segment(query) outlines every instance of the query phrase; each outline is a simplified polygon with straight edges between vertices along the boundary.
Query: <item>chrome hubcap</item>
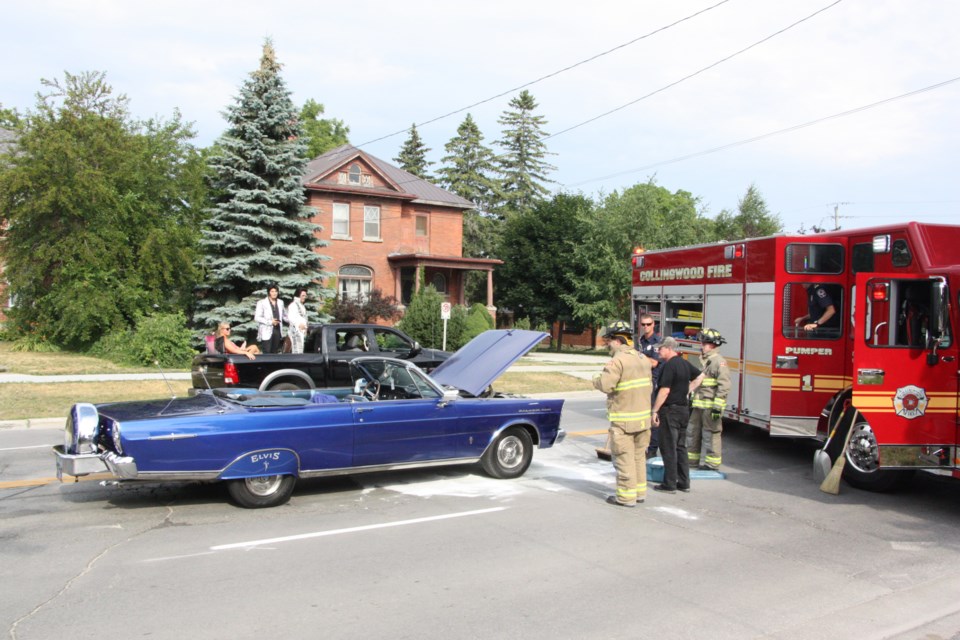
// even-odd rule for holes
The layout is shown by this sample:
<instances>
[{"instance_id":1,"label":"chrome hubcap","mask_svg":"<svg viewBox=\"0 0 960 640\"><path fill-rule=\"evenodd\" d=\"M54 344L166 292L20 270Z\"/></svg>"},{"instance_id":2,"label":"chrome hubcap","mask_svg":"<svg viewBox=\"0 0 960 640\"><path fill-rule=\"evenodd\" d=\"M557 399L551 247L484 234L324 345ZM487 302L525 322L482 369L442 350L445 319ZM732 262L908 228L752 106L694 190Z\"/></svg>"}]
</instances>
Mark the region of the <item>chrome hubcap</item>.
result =
<instances>
[{"instance_id":1,"label":"chrome hubcap","mask_svg":"<svg viewBox=\"0 0 960 640\"><path fill-rule=\"evenodd\" d=\"M266 496L275 492L278 488L283 477L279 475L273 476L266 476L247 478L245 480L246 485L251 492L259 496Z\"/></svg>"},{"instance_id":2,"label":"chrome hubcap","mask_svg":"<svg viewBox=\"0 0 960 640\"><path fill-rule=\"evenodd\" d=\"M865 473L871 473L877 471L879 467L879 453L878 444L874 433L867 422L859 422L852 427L853 431L846 454L848 462L859 471Z\"/></svg>"},{"instance_id":3,"label":"chrome hubcap","mask_svg":"<svg viewBox=\"0 0 960 640\"><path fill-rule=\"evenodd\" d=\"M512 468L517 466L522 462L523 456L523 445L519 438L515 436L509 436L502 439L498 445L497 452L497 457L500 464L505 468Z\"/></svg>"}]
</instances>

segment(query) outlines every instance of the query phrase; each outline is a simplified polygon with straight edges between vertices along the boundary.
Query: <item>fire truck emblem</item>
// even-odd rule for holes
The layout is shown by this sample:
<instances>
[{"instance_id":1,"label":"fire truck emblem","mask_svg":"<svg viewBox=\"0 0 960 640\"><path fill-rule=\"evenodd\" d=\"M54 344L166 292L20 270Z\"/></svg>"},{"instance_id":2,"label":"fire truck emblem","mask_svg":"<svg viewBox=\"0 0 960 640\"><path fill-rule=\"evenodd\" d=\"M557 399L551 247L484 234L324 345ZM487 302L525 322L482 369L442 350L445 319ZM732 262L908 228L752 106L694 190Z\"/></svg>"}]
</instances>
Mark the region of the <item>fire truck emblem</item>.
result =
<instances>
[{"instance_id":1,"label":"fire truck emblem","mask_svg":"<svg viewBox=\"0 0 960 640\"><path fill-rule=\"evenodd\" d=\"M913 419L924 415L928 402L924 389L918 387L913 385L908 385L898 389L893 401L896 412L896 414L907 419Z\"/></svg>"}]
</instances>

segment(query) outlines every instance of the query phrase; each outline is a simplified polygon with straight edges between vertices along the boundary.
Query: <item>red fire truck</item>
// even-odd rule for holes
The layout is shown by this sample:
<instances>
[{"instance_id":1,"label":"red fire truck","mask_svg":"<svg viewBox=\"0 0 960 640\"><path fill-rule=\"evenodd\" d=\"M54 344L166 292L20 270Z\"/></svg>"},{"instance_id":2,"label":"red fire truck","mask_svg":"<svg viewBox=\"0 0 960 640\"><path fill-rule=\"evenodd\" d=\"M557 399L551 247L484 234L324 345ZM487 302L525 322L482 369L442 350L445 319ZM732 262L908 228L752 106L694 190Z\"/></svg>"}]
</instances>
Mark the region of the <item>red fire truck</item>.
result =
<instances>
[{"instance_id":1,"label":"red fire truck","mask_svg":"<svg viewBox=\"0 0 960 640\"><path fill-rule=\"evenodd\" d=\"M841 454L848 430L853 428L846 451L845 479L858 488L887 490L917 468L960 478L960 452L958 448L958 346L954 337L960 322L957 299L960 288L960 226L908 223L900 225L808 235L784 235L662 250L639 251L632 257L632 318L635 331L639 314L648 313L656 319L661 336L675 336L690 357L700 351L695 335L703 327L717 328L729 343L720 348L729 365L733 382L724 418L767 429L770 435L826 439L829 432L835 431L826 452L834 459ZM830 302L835 313L825 314Z\"/></svg>"}]
</instances>

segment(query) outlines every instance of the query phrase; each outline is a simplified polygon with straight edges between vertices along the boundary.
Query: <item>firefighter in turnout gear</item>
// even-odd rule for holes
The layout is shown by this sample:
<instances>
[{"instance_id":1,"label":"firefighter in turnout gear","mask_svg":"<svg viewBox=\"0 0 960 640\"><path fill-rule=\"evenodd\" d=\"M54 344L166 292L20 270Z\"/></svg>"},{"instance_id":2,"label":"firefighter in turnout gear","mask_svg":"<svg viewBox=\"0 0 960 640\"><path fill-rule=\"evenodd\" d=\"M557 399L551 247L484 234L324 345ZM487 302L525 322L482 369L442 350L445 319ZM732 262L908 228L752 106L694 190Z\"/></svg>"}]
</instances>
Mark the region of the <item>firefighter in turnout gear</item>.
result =
<instances>
[{"instance_id":1,"label":"firefighter in turnout gear","mask_svg":"<svg viewBox=\"0 0 960 640\"><path fill-rule=\"evenodd\" d=\"M617 485L616 494L608 497L607 502L614 505L628 507L644 502L646 494L646 450L650 442L651 426L651 396L652 382L651 367L648 360L630 346L631 332L628 323L617 321L605 328L602 335L613 358L606 363L602 372L594 377L593 385L607 395L607 407L611 448L617 473Z\"/></svg>"},{"instance_id":2,"label":"firefighter in turnout gear","mask_svg":"<svg viewBox=\"0 0 960 640\"><path fill-rule=\"evenodd\" d=\"M717 349L726 342L717 330L705 328L700 332L702 373L700 383L694 392L690 423L687 437L688 458L690 466L710 470L717 470L722 462L721 449L722 415L731 386L731 381L728 365Z\"/></svg>"}]
</instances>

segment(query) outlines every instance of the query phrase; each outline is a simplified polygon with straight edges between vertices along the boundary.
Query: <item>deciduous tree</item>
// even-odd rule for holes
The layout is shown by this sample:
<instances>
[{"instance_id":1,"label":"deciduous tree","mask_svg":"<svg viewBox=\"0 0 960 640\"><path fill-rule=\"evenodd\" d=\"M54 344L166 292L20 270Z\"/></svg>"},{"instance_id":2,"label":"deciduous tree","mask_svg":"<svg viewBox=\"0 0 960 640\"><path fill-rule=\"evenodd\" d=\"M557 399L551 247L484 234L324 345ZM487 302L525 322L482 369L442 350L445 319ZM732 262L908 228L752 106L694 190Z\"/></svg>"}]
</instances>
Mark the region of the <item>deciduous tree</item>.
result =
<instances>
[{"instance_id":1,"label":"deciduous tree","mask_svg":"<svg viewBox=\"0 0 960 640\"><path fill-rule=\"evenodd\" d=\"M193 130L176 112L169 120L136 120L129 114L127 97L115 94L103 72L66 73L63 80L42 80L45 91L39 94L35 110L21 117L18 144L0 162L7 167L0 175L0 221L7 226L0 250L15 307L8 312L16 332L68 348L85 348L111 330L132 327L137 318L159 311L177 313L188 306L196 280L195 249L205 194L201 154L192 146Z\"/></svg>"},{"instance_id":2,"label":"deciduous tree","mask_svg":"<svg viewBox=\"0 0 960 640\"><path fill-rule=\"evenodd\" d=\"M736 214L724 209L715 219L715 232L718 239L723 240L735 240L745 238L762 237L778 233L783 230L782 220L775 214L771 214L763 197L755 185L751 184L743 197L739 200Z\"/></svg>"},{"instance_id":3,"label":"deciduous tree","mask_svg":"<svg viewBox=\"0 0 960 640\"><path fill-rule=\"evenodd\" d=\"M324 105L312 99L308 99L301 109L299 116L302 133L306 146L306 154L309 159L316 158L329 150L349 143L349 128L342 120L330 118L321 118L325 110Z\"/></svg>"}]
</instances>

